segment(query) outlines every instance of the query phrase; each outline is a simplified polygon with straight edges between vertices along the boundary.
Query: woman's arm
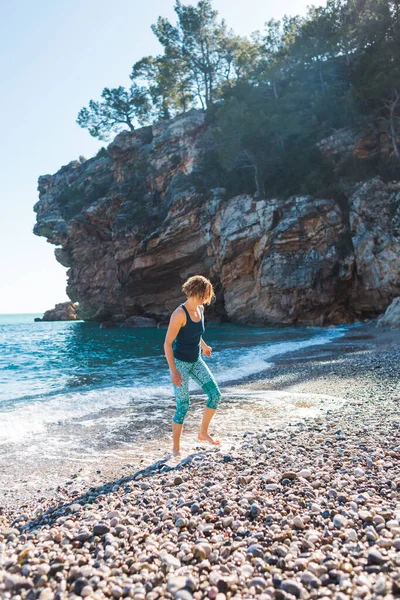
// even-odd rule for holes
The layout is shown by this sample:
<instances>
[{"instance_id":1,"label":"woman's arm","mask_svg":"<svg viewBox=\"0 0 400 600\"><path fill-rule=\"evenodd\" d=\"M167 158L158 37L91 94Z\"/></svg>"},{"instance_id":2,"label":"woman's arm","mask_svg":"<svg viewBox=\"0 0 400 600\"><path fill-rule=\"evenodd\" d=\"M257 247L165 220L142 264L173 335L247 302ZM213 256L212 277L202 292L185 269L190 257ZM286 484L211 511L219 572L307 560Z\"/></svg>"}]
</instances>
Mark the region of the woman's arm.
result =
<instances>
[{"instance_id":1,"label":"woman's arm","mask_svg":"<svg viewBox=\"0 0 400 600\"><path fill-rule=\"evenodd\" d=\"M165 354L172 376L172 384L180 386L182 378L175 364L172 345L179 332L180 329L183 323L183 310L177 309L172 313L170 320L164 344L164 350Z\"/></svg>"},{"instance_id":2,"label":"woman's arm","mask_svg":"<svg viewBox=\"0 0 400 600\"><path fill-rule=\"evenodd\" d=\"M200 345L204 355L207 356L211 356L211 354L212 348L205 343L202 337L200 339ZM203 305L199 305L202 312L204 315L204 309Z\"/></svg>"}]
</instances>

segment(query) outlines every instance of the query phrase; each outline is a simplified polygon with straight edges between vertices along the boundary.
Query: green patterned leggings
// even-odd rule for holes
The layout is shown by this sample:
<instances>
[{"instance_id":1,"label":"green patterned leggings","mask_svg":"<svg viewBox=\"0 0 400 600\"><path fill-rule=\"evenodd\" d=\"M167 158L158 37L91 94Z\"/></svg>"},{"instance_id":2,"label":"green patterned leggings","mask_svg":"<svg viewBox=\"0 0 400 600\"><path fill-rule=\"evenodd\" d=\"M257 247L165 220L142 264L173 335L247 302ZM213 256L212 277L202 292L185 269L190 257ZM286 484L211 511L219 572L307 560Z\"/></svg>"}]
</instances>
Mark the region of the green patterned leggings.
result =
<instances>
[{"instance_id":1,"label":"green patterned leggings","mask_svg":"<svg viewBox=\"0 0 400 600\"><path fill-rule=\"evenodd\" d=\"M216 409L221 397L221 393L215 380L210 370L202 358L200 356L197 361L193 362L182 361L175 358L175 363L178 370L182 377L181 386L173 385L176 402L176 411L173 420L175 423L182 424L189 409L190 402L189 389L189 379L192 378L202 389L208 396L206 406L212 409Z\"/></svg>"}]
</instances>

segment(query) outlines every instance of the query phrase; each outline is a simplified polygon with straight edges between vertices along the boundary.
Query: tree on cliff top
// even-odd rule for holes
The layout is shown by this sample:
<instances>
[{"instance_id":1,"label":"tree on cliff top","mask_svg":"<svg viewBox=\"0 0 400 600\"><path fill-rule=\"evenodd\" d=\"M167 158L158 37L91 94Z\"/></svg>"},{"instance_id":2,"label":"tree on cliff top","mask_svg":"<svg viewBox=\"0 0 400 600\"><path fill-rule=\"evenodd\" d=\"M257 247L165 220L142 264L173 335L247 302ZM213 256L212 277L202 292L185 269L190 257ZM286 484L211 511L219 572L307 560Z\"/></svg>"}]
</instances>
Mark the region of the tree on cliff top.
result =
<instances>
[{"instance_id":1,"label":"tree on cliff top","mask_svg":"<svg viewBox=\"0 0 400 600\"><path fill-rule=\"evenodd\" d=\"M107 141L110 137L111 132L116 133L126 126L131 130L134 130L134 122L136 119L139 124L145 124L149 114L150 108L147 96L147 92L134 83L128 90L121 86L113 89L105 88L101 95L103 102L96 102L90 99L89 108L84 107L80 111L76 121L82 128L87 128L92 136L104 141Z\"/></svg>"},{"instance_id":2,"label":"tree on cliff top","mask_svg":"<svg viewBox=\"0 0 400 600\"><path fill-rule=\"evenodd\" d=\"M218 21L218 12L212 8L211 0L199 0L197 6L185 5L179 0L177 0L174 8L177 15L177 22L175 26L167 19L160 16L151 29L164 49L164 58L175 66L173 77L182 81L192 106L197 105L204 109L210 108L217 98L222 87L230 84L235 80L248 75L249 69L257 59L256 44L235 34L227 26L224 20ZM171 106L178 108L180 104L174 100L176 84L171 86L169 79L169 84L163 88L165 98L170 100ZM157 71L157 81L161 72Z\"/></svg>"},{"instance_id":3,"label":"tree on cliff top","mask_svg":"<svg viewBox=\"0 0 400 600\"><path fill-rule=\"evenodd\" d=\"M189 77L185 70L185 66L180 55L174 48L171 47L166 49L165 54L157 57L148 56L143 58L134 64L130 77L133 82L138 81L145 83L147 92L152 105L151 113L154 118L160 117L166 119L170 119L176 113L186 112L191 106L193 102L193 95Z\"/></svg>"}]
</instances>

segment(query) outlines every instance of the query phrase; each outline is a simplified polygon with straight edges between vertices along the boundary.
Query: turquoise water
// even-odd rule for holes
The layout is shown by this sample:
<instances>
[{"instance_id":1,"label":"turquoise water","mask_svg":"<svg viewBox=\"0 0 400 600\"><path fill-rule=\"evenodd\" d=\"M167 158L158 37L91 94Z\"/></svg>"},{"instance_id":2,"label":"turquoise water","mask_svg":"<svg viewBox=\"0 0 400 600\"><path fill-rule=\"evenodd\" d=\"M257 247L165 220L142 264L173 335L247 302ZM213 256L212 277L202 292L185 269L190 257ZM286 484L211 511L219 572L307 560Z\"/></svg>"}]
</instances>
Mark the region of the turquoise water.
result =
<instances>
[{"instance_id":1,"label":"turquoise water","mask_svg":"<svg viewBox=\"0 0 400 600\"><path fill-rule=\"evenodd\" d=\"M34 465L50 460L96 456L123 446L141 446L146 440L158 438L169 431L174 408L174 399L168 366L162 351L166 330L144 328L100 329L98 323L72 322L33 322L35 315L0 315L0 470L6 463L9 474L13 464L29 459ZM249 327L232 324L206 325L205 340L213 349L212 357L205 359L222 388L269 368L275 356L306 347L322 346L343 335L348 326L331 328L315 327ZM229 412L229 394L225 393L224 420L235 417L234 410ZM194 398L194 411L191 417L198 415L203 401L201 395Z\"/></svg>"}]
</instances>

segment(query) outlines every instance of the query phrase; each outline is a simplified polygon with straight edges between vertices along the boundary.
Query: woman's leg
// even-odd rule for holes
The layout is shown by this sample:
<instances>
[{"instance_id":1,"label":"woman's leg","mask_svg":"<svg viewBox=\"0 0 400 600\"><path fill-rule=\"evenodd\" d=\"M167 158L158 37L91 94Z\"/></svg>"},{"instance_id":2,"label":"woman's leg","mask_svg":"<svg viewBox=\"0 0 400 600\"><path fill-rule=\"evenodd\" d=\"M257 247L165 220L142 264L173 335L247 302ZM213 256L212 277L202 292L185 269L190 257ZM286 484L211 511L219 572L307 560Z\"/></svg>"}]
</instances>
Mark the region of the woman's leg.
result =
<instances>
[{"instance_id":1,"label":"woman's leg","mask_svg":"<svg viewBox=\"0 0 400 600\"><path fill-rule=\"evenodd\" d=\"M176 411L173 418L172 430L173 436L173 450L174 454L178 454L180 451L180 442L184 419L188 411L190 403L189 388L189 375L190 367L194 364L174 359L178 370L182 377L181 386L173 385L176 402Z\"/></svg>"},{"instance_id":2,"label":"woman's leg","mask_svg":"<svg viewBox=\"0 0 400 600\"><path fill-rule=\"evenodd\" d=\"M216 445L220 444L219 440L215 440L208 434L208 428L212 418L214 415L222 395L216 382L209 368L201 357L200 357L192 367L189 374L200 387L206 392L208 399L204 410L203 417L198 438L203 441L204 440Z\"/></svg>"}]
</instances>

